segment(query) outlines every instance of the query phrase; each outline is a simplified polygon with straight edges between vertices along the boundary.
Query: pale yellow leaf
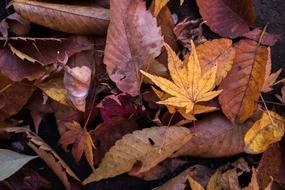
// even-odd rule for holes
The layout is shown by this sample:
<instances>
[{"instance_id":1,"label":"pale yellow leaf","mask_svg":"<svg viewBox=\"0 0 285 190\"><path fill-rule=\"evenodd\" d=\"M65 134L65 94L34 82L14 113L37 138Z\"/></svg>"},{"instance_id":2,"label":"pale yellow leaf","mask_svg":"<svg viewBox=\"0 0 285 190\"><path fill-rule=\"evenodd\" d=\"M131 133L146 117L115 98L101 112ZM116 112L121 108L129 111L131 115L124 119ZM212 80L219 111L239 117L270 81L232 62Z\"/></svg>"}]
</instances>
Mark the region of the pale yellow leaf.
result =
<instances>
[{"instance_id":1,"label":"pale yellow leaf","mask_svg":"<svg viewBox=\"0 0 285 190\"><path fill-rule=\"evenodd\" d=\"M284 118L278 114L272 111L268 111L263 113L260 119L256 121L246 134L244 138L245 146L245 152L253 154L257 154L265 151L269 146L270 145L279 141L280 141L284 134L285 130Z\"/></svg>"},{"instance_id":2,"label":"pale yellow leaf","mask_svg":"<svg viewBox=\"0 0 285 190\"><path fill-rule=\"evenodd\" d=\"M219 183L218 179L219 179L221 175L221 171L219 170L217 170L211 177L209 181L207 186L207 190L222 190L222 187Z\"/></svg>"},{"instance_id":3,"label":"pale yellow leaf","mask_svg":"<svg viewBox=\"0 0 285 190\"><path fill-rule=\"evenodd\" d=\"M188 179L190 186L192 190L204 190L204 188L200 183L195 180L190 176L189 175Z\"/></svg>"},{"instance_id":4,"label":"pale yellow leaf","mask_svg":"<svg viewBox=\"0 0 285 190\"><path fill-rule=\"evenodd\" d=\"M192 136L189 129L182 127L171 126L173 127L154 127L136 131L131 134L125 135L122 139L117 141L115 145L106 153L98 168L83 182L85 184L96 181L116 176L124 173L129 172L137 174L147 171L157 165L157 164L173 154L173 152L177 150L187 142Z\"/></svg>"}]
</instances>

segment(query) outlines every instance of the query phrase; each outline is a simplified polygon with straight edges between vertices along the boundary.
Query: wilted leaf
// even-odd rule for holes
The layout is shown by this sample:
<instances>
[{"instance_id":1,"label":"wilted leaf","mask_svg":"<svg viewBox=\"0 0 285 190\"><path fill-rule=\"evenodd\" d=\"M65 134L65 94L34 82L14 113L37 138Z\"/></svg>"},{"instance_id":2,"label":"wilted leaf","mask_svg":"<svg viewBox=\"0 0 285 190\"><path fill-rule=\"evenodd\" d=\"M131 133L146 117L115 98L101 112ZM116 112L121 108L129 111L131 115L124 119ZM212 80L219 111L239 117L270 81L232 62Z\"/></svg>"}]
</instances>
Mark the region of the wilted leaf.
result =
<instances>
[{"instance_id":1,"label":"wilted leaf","mask_svg":"<svg viewBox=\"0 0 285 190\"><path fill-rule=\"evenodd\" d=\"M285 87L284 85L281 89L281 97L280 95L276 95L277 98L284 104L285 104Z\"/></svg>"},{"instance_id":2,"label":"wilted leaf","mask_svg":"<svg viewBox=\"0 0 285 190\"><path fill-rule=\"evenodd\" d=\"M197 0L198 8L199 6L200 13L205 21L207 21L206 24L210 26L211 30L219 34L220 36L230 38L236 38L249 31L249 25L253 23L255 19L255 14L252 2L252 0L242 0L238 2L230 0Z\"/></svg>"},{"instance_id":3,"label":"wilted leaf","mask_svg":"<svg viewBox=\"0 0 285 190\"><path fill-rule=\"evenodd\" d=\"M27 61L24 61L19 58L12 53L8 48L4 48L6 49L0 49L0 66L1 72L12 80L15 81L20 81L24 79L32 80L39 79L45 74L45 69L41 67L41 66L37 64L33 64Z\"/></svg>"},{"instance_id":4,"label":"wilted leaf","mask_svg":"<svg viewBox=\"0 0 285 190\"><path fill-rule=\"evenodd\" d=\"M204 190L204 187L198 182L190 176L188 177L188 181L192 190Z\"/></svg>"},{"instance_id":5,"label":"wilted leaf","mask_svg":"<svg viewBox=\"0 0 285 190\"><path fill-rule=\"evenodd\" d=\"M276 34L272 34L265 32L262 38L261 43L262 45L271 46L272 46L277 42L282 39L282 35ZM255 28L255 29L244 34L243 35L244 37L254 40L258 42L261 34L262 32L262 30L258 28Z\"/></svg>"},{"instance_id":6,"label":"wilted leaf","mask_svg":"<svg viewBox=\"0 0 285 190\"><path fill-rule=\"evenodd\" d=\"M84 153L87 160L92 169L94 168L93 165L93 150L95 147L93 143L92 139L86 128L81 128L80 124L74 121L71 123L66 123L65 125L67 129L67 130L61 137L58 143L62 145L65 150L67 151L67 146L71 144L73 144L72 150L72 154L76 162L79 162L83 154Z\"/></svg>"},{"instance_id":7,"label":"wilted leaf","mask_svg":"<svg viewBox=\"0 0 285 190\"><path fill-rule=\"evenodd\" d=\"M257 179L257 175L255 169L252 170L252 175L250 184L245 188L243 189L246 190L260 190L259 185Z\"/></svg>"},{"instance_id":8,"label":"wilted leaf","mask_svg":"<svg viewBox=\"0 0 285 190\"><path fill-rule=\"evenodd\" d=\"M85 178L84 184L112 177L127 172L136 173L138 174L146 171L150 169L169 156L191 138L190 132L187 128L181 127L176 127L159 127L147 128L142 130L136 131L131 134L125 135L122 139L117 141L115 145L106 153L98 168L86 180Z\"/></svg>"},{"instance_id":9,"label":"wilted leaf","mask_svg":"<svg viewBox=\"0 0 285 190\"><path fill-rule=\"evenodd\" d=\"M154 4L153 11L154 16L157 16L160 12L163 7L170 1L168 0L154 0ZM180 0L180 5L182 5L184 1L185 0Z\"/></svg>"},{"instance_id":10,"label":"wilted leaf","mask_svg":"<svg viewBox=\"0 0 285 190\"><path fill-rule=\"evenodd\" d=\"M284 134L285 133L285 129L284 118L272 111L267 111L262 114L262 115L260 119L256 121L246 134L244 138L245 144L245 150L247 153L256 154L263 152L268 148L268 146L276 142L280 141Z\"/></svg>"},{"instance_id":11,"label":"wilted leaf","mask_svg":"<svg viewBox=\"0 0 285 190\"><path fill-rule=\"evenodd\" d=\"M217 65L216 85L220 84L221 81L226 77L228 72L231 70L235 56L235 50L232 46L232 41L228 39L215 39L217 40L208 41L202 44L197 47L197 53L198 57L202 70L202 72L205 72L214 66Z\"/></svg>"},{"instance_id":12,"label":"wilted leaf","mask_svg":"<svg viewBox=\"0 0 285 190\"><path fill-rule=\"evenodd\" d=\"M112 124L112 117L116 116L127 117L129 116L136 111L136 108L132 101L132 97L129 95L125 93L120 93L122 94L114 95L110 95L105 97L100 103L95 106L100 109L101 117L103 118L104 122L108 124Z\"/></svg>"},{"instance_id":13,"label":"wilted leaf","mask_svg":"<svg viewBox=\"0 0 285 190\"><path fill-rule=\"evenodd\" d=\"M146 10L145 2L141 0L111 0L111 17L110 24L108 31L105 53L104 62L106 65L109 76L116 84L121 91L128 93L133 96L135 96L139 94L140 87L142 80L139 70L143 69L144 70L148 68L150 61L159 55L161 50L163 40L161 34L160 29L157 25L157 21L148 10Z\"/></svg>"},{"instance_id":14,"label":"wilted leaf","mask_svg":"<svg viewBox=\"0 0 285 190\"><path fill-rule=\"evenodd\" d=\"M63 79L62 77L57 77L43 82L37 85L37 87L41 89L47 96L56 101L62 104L69 105L71 104L70 100L68 96L68 93L64 86Z\"/></svg>"},{"instance_id":15,"label":"wilted leaf","mask_svg":"<svg viewBox=\"0 0 285 190\"><path fill-rule=\"evenodd\" d=\"M102 35L106 34L107 29L109 22L109 10L104 8L89 6L72 5L64 4L58 4L27 0L13 0L13 6L15 11L23 17L32 22L56 30L69 33L84 34L97 34Z\"/></svg>"},{"instance_id":16,"label":"wilted leaf","mask_svg":"<svg viewBox=\"0 0 285 190\"><path fill-rule=\"evenodd\" d=\"M191 176L194 180L198 181L201 178L206 178L206 183L207 183L210 177L210 172L208 168L202 165L194 165L184 171L175 177L169 180L165 183L158 187L153 189L154 190L183 190L185 189L188 177Z\"/></svg>"},{"instance_id":17,"label":"wilted leaf","mask_svg":"<svg viewBox=\"0 0 285 190\"><path fill-rule=\"evenodd\" d=\"M177 151L174 156L186 156L209 157L226 157L238 154L244 151L244 136L252 122L245 123L244 125L236 125L230 122L226 117L221 114L213 114L207 117L206 119L196 123L194 129L192 129L195 134L181 149Z\"/></svg>"},{"instance_id":18,"label":"wilted leaf","mask_svg":"<svg viewBox=\"0 0 285 190\"><path fill-rule=\"evenodd\" d=\"M220 183L223 189L232 190L240 190L241 188L239 184L239 183L238 179L239 175L236 168L229 170L223 173L222 174L220 179L219 180Z\"/></svg>"},{"instance_id":19,"label":"wilted leaf","mask_svg":"<svg viewBox=\"0 0 285 190\"><path fill-rule=\"evenodd\" d=\"M76 180L80 182L80 181L76 175L69 167L58 155L54 150L39 137L37 136L27 128L19 127L7 127L1 129L0 132L12 133L23 133L26 135L26 139L28 146L36 152L41 159L45 161L45 162L53 171L58 177L64 185L67 190L71 190L71 186L70 181L67 177L71 177Z\"/></svg>"},{"instance_id":20,"label":"wilted leaf","mask_svg":"<svg viewBox=\"0 0 285 190\"><path fill-rule=\"evenodd\" d=\"M222 190L222 186L220 184L218 179L220 179L221 175L222 174L220 170L217 170L211 177L207 185L207 190Z\"/></svg>"},{"instance_id":21,"label":"wilted leaf","mask_svg":"<svg viewBox=\"0 0 285 190\"><path fill-rule=\"evenodd\" d=\"M11 80L4 76L0 73L0 97L1 95L0 101L4 101L5 102L0 102L1 107L0 110L0 120L7 118L12 115L15 114L22 109L23 106L25 105L35 89L29 84L20 83L11 81Z\"/></svg>"},{"instance_id":22,"label":"wilted leaf","mask_svg":"<svg viewBox=\"0 0 285 190\"><path fill-rule=\"evenodd\" d=\"M186 114L192 111L194 106L197 102L201 102L210 100L217 96L222 91L211 91L215 86L216 71L217 67L215 66L210 69L203 75L202 74L201 69L195 48L193 43L193 49L189 58L185 59L184 63L180 60L173 50L166 44L165 45L168 52L168 68L173 82L161 77L152 75L145 72L141 71L143 74L149 78L158 86L164 91L172 96L166 100L160 101L158 103L182 108L186 108Z\"/></svg>"},{"instance_id":23,"label":"wilted leaf","mask_svg":"<svg viewBox=\"0 0 285 190\"><path fill-rule=\"evenodd\" d=\"M257 103L264 81L266 64L268 59L268 52L267 48L263 46L259 46L257 42L250 40L241 40L236 47L236 57L232 68L225 79L221 83L219 88L223 90L219 97L220 104L225 115L232 121L238 123L242 123L251 116L256 111L257 107Z\"/></svg>"},{"instance_id":24,"label":"wilted leaf","mask_svg":"<svg viewBox=\"0 0 285 190\"><path fill-rule=\"evenodd\" d=\"M36 158L38 156L30 156L18 153L10 150L4 149L0 149L0 165L1 169L0 174L0 181L2 181L9 177L19 170L20 169L27 163L32 160Z\"/></svg>"},{"instance_id":25,"label":"wilted leaf","mask_svg":"<svg viewBox=\"0 0 285 190\"><path fill-rule=\"evenodd\" d=\"M88 50L92 47L91 44L84 44L80 43L73 39L69 39L47 38L28 38L12 37L8 39L8 44L12 52L22 60L27 60L33 63L39 63L43 65L56 64L63 61L67 58L81 51Z\"/></svg>"}]
</instances>

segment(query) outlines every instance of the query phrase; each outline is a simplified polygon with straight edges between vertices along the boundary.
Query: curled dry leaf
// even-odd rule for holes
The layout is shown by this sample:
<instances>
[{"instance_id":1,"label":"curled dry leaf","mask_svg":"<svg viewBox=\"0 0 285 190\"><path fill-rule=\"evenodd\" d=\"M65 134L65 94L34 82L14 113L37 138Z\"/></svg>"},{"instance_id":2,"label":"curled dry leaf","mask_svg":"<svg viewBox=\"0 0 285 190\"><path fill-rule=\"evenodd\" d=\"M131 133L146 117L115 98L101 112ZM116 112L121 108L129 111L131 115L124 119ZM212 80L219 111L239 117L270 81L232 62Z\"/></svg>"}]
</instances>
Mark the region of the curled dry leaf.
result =
<instances>
[{"instance_id":1,"label":"curled dry leaf","mask_svg":"<svg viewBox=\"0 0 285 190\"><path fill-rule=\"evenodd\" d=\"M38 157L36 156L31 156L22 154L6 149L0 149L0 165L1 169L0 174L0 181L2 181L9 177L15 173L20 169L26 164L30 161Z\"/></svg>"},{"instance_id":2,"label":"curled dry leaf","mask_svg":"<svg viewBox=\"0 0 285 190\"><path fill-rule=\"evenodd\" d=\"M12 80L15 81L20 81L24 79L30 80L31 81L37 79L39 79L44 76L45 72L45 69L41 67L41 66L37 64L33 64L25 60L24 61L19 58L12 53L9 49L10 48L2 48L4 49L0 49L0 66L1 72Z\"/></svg>"},{"instance_id":3,"label":"curled dry leaf","mask_svg":"<svg viewBox=\"0 0 285 190\"><path fill-rule=\"evenodd\" d=\"M43 65L55 64L61 62L63 62L66 58L71 56L79 52L92 48L91 44L87 43L83 44L76 41L77 40L69 39L45 38L30 38L12 37L8 39L8 44L12 52L21 59L29 61L33 63L39 63Z\"/></svg>"},{"instance_id":4,"label":"curled dry leaf","mask_svg":"<svg viewBox=\"0 0 285 190\"><path fill-rule=\"evenodd\" d=\"M231 70L235 56L235 50L232 46L232 41L228 39L215 39L217 40L208 41L198 46L196 50L197 52L198 57L202 70L202 72L205 72L215 65L217 65L216 85L220 84L221 81L226 77L228 72Z\"/></svg>"},{"instance_id":5,"label":"curled dry leaf","mask_svg":"<svg viewBox=\"0 0 285 190\"><path fill-rule=\"evenodd\" d=\"M235 155L240 153L244 151L244 136L247 131L252 123L248 122L242 125L236 125L230 122L226 117L221 114L212 114L205 120L196 123L195 127L193 130L194 136L180 149L173 156L186 156L209 157L227 157Z\"/></svg>"},{"instance_id":6,"label":"curled dry leaf","mask_svg":"<svg viewBox=\"0 0 285 190\"><path fill-rule=\"evenodd\" d=\"M15 133L16 134L21 133L26 135L26 141L28 146L37 153L38 156L51 168L61 181L64 185L67 190L72 190L72 189L69 178L67 177L70 177L80 182L79 178L74 173L69 167L58 155L54 150L39 137L31 131L29 129L21 127L7 127L5 128L1 128L0 133L4 133L2 132L11 134Z\"/></svg>"},{"instance_id":7,"label":"curled dry leaf","mask_svg":"<svg viewBox=\"0 0 285 190\"><path fill-rule=\"evenodd\" d=\"M71 68L67 66L65 68L64 81L64 85L67 91L67 93L74 106L80 111L85 112L86 100L88 93L91 80L91 70L90 68L86 66L76 67Z\"/></svg>"},{"instance_id":8,"label":"curled dry leaf","mask_svg":"<svg viewBox=\"0 0 285 190\"><path fill-rule=\"evenodd\" d=\"M260 43L263 45L270 46L272 46L277 42L282 39L282 35L276 34L272 34L265 32L262 39ZM261 34L262 34L262 30L258 28L255 28L255 29L244 34L242 35L245 37L249 39L254 40L258 42Z\"/></svg>"},{"instance_id":9,"label":"curled dry leaf","mask_svg":"<svg viewBox=\"0 0 285 190\"><path fill-rule=\"evenodd\" d=\"M162 45L163 40L161 34L160 29L157 25L157 21L148 10L146 10L145 2L141 0L111 0L111 16L110 25L108 29L107 39L105 52L104 63L106 64L109 77L113 80L121 91L128 93L133 96L135 96L139 94L142 78L139 70L145 70L148 68L150 61L159 55L163 44Z\"/></svg>"},{"instance_id":10,"label":"curled dry leaf","mask_svg":"<svg viewBox=\"0 0 285 190\"><path fill-rule=\"evenodd\" d=\"M97 7L91 6L86 6L63 4L58 4L42 2L38 1L24 0L13 0L13 6L15 11L23 17L32 22L56 30L69 33L82 34L95 34L102 35L106 34L107 29L109 22L109 10L104 8Z\"/></svg>"},{"instance_id":11,"label":"curled dry leaf","mask_svg":"<svg viewBox=\"0 0 285 190\"><path fill-rule=\"evenodd\" d=\"M279 141L280 141L283 136L285 132L285 129L284 118L278 114L272 111L267 111L262 114L262 115L260 119L256 121L246 134L244 138L245 146L245 152L253 154L257 154L265 151L269 146L270 145Z\"/></svg>"},{"instance_id":12,"label":"curled dry leaf","mask_svg":"<svg viewBox=\"0 0 285 190\"><path fill-rule=\"evenodd\" d=\"M198 8L199 6L200 13L205 21L207 21L206 23L211 29L213 31L219 34L220 36L230 38L236 38L249 31L249 25L253 23L255 19L255 14L252 2L252 0L242 0L238 2L230 0L197 0Z\"/></svg>"},{"instance_id":13,"label":"curled dry leaf","mask_svg":"<svg viewBox=\"0 0 285 190\"><path fill-rule=\"evenodd\" d=\"M116 176L126 172L130 172L134 174L138 174L149 170L168 157L173 154L173 152L179 149L183 144L189 140L192 136L187 128L181 127L177 127L174 126L170 127L156 127L148 128L141 130L135 131L131 134L125 135L122 139L117 141L115 145L106 153L98 168L83 182L85 184Z\"/></svg>"},{"instance_id":14,"label":"curled dry leaf","mask_svg":"<svg viewBox=\"0 0 285 190\"><path fill-rule=\"evenodd\" d=\"M0 120L1 120L5 119L14 114L18 113L27 102L28 100L31 96L35 89L32 85L28 84L18 83L20 82L14 82L0 73L0 97L1 95L0 102Z\"/></svg>"},{"instance_id":15,"label":"curled dry leaf","mask_svg":"<svg viewBox=\"0 0 285 190\"><path fill-rule=\"evenodd\" d=\"M219 87L219 89L223 89L222 93L220 94L219 99L221 106L222 110L227 117L233 122L242 123L254 114L257 108L257 103L264 81L266 64L268 59L268 52L267 48L263 46L259 46L257 42L250 40L241 40L236 47L236 55L233 66L231 70L226 77L222 82Z\"/></svg>"},{"instance_id":16,"label":"curled dry leaf","mask_svg":"<svg viewBox=\"0 0 285 190\"><path fill-rule=\"evenodd\" d=\"M141 72L164 91L172 96L166 100L160 101L158 103L172 106L180 108L186 108L186 113L190 113L193 109L194 105L199 102L203 102L208 101L212 99L220 94L221 90L217 91L212 91L215 86L215 82L217 67L215 66L210 69L202 76L202 72L193 42L192 43L193 49L189 58L186 58L183 63L171 48L166 44L165 44L168 54L168 68L173 82L164 78L157 76L152 75L141 70Z\"/></svg>"},{"instance_id":17,"label":"curled dry leaf","mask_svg":"<svg viewBox=\"0 0 285 190\"><path fill-rule=\"evenodd\" d=\"M93 161L93 148L94 150L95 146L93 143L92 139L86 128L81 128L80 124L74 121L71 123L65 123L65 128L66 126L67 130L61 137L58 143L62 145L65 150L66 151L67 151L67 147L68 145L73 144L72 150L72 154L76 162L79 162L83 154L84 153L87 160L91 168L94 170Z\"/></svg>"}]
</instances>

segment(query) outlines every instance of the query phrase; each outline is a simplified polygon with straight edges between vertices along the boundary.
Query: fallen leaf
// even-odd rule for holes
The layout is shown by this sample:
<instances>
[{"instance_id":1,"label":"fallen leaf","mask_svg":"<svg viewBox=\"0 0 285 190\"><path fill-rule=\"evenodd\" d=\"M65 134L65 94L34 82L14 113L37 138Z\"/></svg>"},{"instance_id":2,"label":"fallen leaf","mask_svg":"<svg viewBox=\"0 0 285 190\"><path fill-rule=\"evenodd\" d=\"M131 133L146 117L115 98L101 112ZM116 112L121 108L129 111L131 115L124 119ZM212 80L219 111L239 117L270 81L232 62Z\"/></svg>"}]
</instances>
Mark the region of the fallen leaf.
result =
<instances>
[{"instance_id":1,"label":"fallen leaf","mask_svg":"<svg viewBox=\"0 0 285 190\"><path fill-rule=\"evenodd\" d=\"M272 111L267 111L262 114L262 115L260 119L256 121L250 129L249 129L244 138L245 146L245 152L253 154L257 154L265 151L269 146L270 145L279 141L280 141L283 136L285 132L284 118Z\"/></svg>"},{"instance_id":2,"label":"fallen leaf","mask_svg":"<svg viewBox=\"0 0 285 190\"><path fill-rule=\"evenodd\" d=\"M68 93L64 86L63 78L61 77L56 77L40 83L41 84L37 84L37 87L41 89L47 96L56 101L62 104L67 105L71 105L70 99L69 98Z\"/></svg>"},{"instance_id":3,"label":"fallen leaf","mask_svg":"<svg viewBox=\"0 0 285 190\"><path fill-rule=\"evenodd\" d=\"M215 86L216 69L216 65L210 69L202 76L201 69L195 48L193 43L193 49L189 58L184 61L185 63L182 62L169 46L166 43L165 46L168 52L168 68L173 82L161 77L152 75L142 71L141 72L164 91L172 96L166 100L160 101L158 103L182 108L186 108L186 114L192 111L194 106L197 102L201 102L210 100L219 95L221 91L211 91Z\"/></svg>"},{"instance_id":4,"label":"fallen leaf","mask_svg":"<svg viewBox=\"0 0 285 190\"><path fill-rule=\"evenodd\" d=\"M145 2L141 0L124 0L120 1L116 0L111 0L111 16L110 25L108 29L107 39L104 60L105 65L106 63L108 74L112 81L114 81L120 90L133 96L135 96L139 94L142 78L139 70L146 70L149 66L150 61L159 55L163 45L163 41L159 27L157 27L157 21L145 7Z\"/></svg>"},{"instance_id":5,"label":"fallen leaf","mask_svg":"<svg viewBox=\"0 0 285 190\"><path fill-rule=\"evenodd\" d=\"M279 34L273 34L265 32L260 43L263 45L270 46L274 46L275 43L282 39L283 36ZM244 34L242 35L245 37L249 39L254 40L257 42L259 41L260 36L262 32L262 30L258 28L255 28L255 29Z\"/></svg>"},{"instance_id":6,"label":"fallen leaf","mask_svg":"<svg viewBox=\"0 0 285 190\"><path fill-rule=\"evenodd\" d=\"M236 125L230 122L226 117L221 114L216 114L216 113L209 116L204 120L200 121L195 124L195 128L191 130L195 135L180 149L173 156L185 156L208 157L227 157L235 155L240 153L244 151L244 135L248 130L252 122L248 122L242 125Z\"/></svg>"},{"instance_id":7,"label":"fallen leaf","mask_svg":"<svg viewBox=\"0 0 285 190\"><path fill-rule=\"evenodd\" d=\"M204 188L200 183L195 180L190 176L188 177L188 181L192 190L204 190Z\"/></svg>"},{"instance_id":8,"label":"fallen leaf","mask_svg":"<svg viewBox=\"0 0 285 190\"><path fill-rule=\"evenodd\" d=\"M87 128L81 128L80 124L74 121L71 123L66 123L65 125L68 130L62 135L58 142L58 143L62 145L65 151L67 151L67 146L71 144L73 144L72 150L72 154L76 162L79 162L83 154L84 153L87 160L91 168L94 169L93 162L93 150L95 146L89 133L86 129Z\"/></svg>"},{"instance_id":9,"label":"fallen leaf","mask_svg":"<svg viewBox=\"0 0 285 190\"><path fill-rule=\"evenodd\" d=\"M211 177L207 185L207 190L222 190L222 186L220 185L219 180L221 176L221 174L222 174L220 170L218 169Z\"/></svg>"},{"instance_id":10,"label":"fallen leaf","mask_svg":"<svg viewBox=\"0 0 285 190\"><path fill-rule=\"evenodd\" d=\"M268 60L266 65L265 78L265 79L261 92L266 93L272 91L273 89L272 87L276 81L282 71L282 69L279 69L277 72L271 73L272 64L271 57L271 50L272 49L268 48Z\"/></svg>"},{"instance_id":11,"label":"fallen leaf","mask_svg":"<svg viewBox=\"0 0 285 190\"><path fill-rule=\"evenodd\" d=\"M5 133L5 132L11 134L25 134L27 143L30 148L35 151L38 156L49 166L61 181L67 190L72 190L70 180L67 178L70 177L79 182L81 181L79 179L69 167L58 155L54 150L39 137L31 131L29 129L22 127L8 127L0 129L0 132Z\"/></svg>"},{"instance_id":12,"label":"fallen leaf","mask_svg":"<svg viewBox=\"0 0 285 190\"><path fill-rule=\"evenodd\" d=\"M32 156L21 154L18 153L7 149L0 149L0 165L1 169L0 176L0 181L2 181L9 177L19 170L20 169L26 164L30 161L38 157L36 156Z\"/></svg>"},{"instance_id":13,"label":"fallen leaf","mask_svg":"<svg viewBox=\"0 0 285 190\"><path fill-rule=\"evenodd\" d=\"M170 1L168 0L154 0L153 11L154 16L158 16L158 15L163 7L167 5L166 4ZM182 5L184 1L185 0L180 0L180 5Z\"/></svg>"},{"instance_id":14,"label":"fallen leaf","mask_svg":"<svg viewBox=\"0 0 285 190\"><path fill-rule=\"evenodd\" d=\"M193 179L198 181L198 179L202 178L206 178L206 183L207 183L210 177L210 172L208 168L202 165L197 165L199 164L192 166L187 169L175 177L169 180L160 186L153 189L154 190L183 190L185 189L187 180L190 175Z\"/></svg>"},{"instance_id":15,"label":"fallen leaf","mask_svg":"<svg viewBox=\"0 0 285 190\"><path fill-rule=\"evenodd\" d=\"M227 75L227 74L231 69L234 61L235 55L235 50L232 46L232 41L228 39L214 39L216 40L208 41L198 46L196 49L199 61L201 66L202 72L205 72L214 66L217 65L216 85L219 85L223 78L224 79Z\"/></svg>"},{"instance_id":16,"label":"fallen leaf","mask_svg":"<svg viewBox=\"0 0 285 190\"><path fill-rule=\"evenodd\" d=\"M12 80L15 81L21 81L24 79L30 80L30 81L34 80L39 79L44 76L45 72L45 69L41 67L41 66L37 64L33 64L27 61L24 61L19 58L12 53L8 48L3 48L5 49L0 49L0 66L1 72Z\"/></svg>"},{"instance_id":17,"label":"fallen leaf","mask_svg":"<svg viewBox=\"0 0 285 190\"><path fill-rule=\"evenodd\" d=\"M83 182L85 184L107 178L113 177L126 172L136 173L138 174L147 171L171 155L175 151L181 147L184 143L188 141L191 137L190 131L186 128L182 127L158 127L148 128L141 130L135 131L131 134L125 135L122 139L117 141L115 145L106 153L98 168Z\"/></svg>"},{"instance_id":18,"label":"fallen leaf","mask_svg":"<svg viewBox=\"0 0 285 190\"><path fill-rule=\"evenodd\" d=\"M284 105L285 103L285 84L281 89L281 96L279 95L275 95Z\"/></svg>"},{"instance_id":19,"label":"fallen leaf","mask_svg":"<svg viewBox=\"0 0 285 190\"><path fill-rule=\"evenodd\" d=\"M17 13L13 13L5 18L5 22L7 22L9 27L7 31L15 35L20 36L25 36L27 35L29 31L31 26L30 27L30 22L23 18L18 14ZM3 37L5 37L4 35Z\"/></svg>"},{"instance_id":20,"label":"fallen leaf","mask_svg":"<svg viewBox=\"0 0 285 190\"><path fill-rule=\"evenodd\" d=\"M229 170L223 173L222 174L220 179L219 180L220 183L223 189L234 190L240 190L241 188L239 184L239 183L238 179L239 175L236 168Z\"/></svg>"},{"instance_id":21,"label":"fallen leaf","mask_svg":"<svg viewBox=\"0 0 285 190\"><path fill-rule=\"evenodd\" d=\"M219 87L219 89L223 89L222 93L220 94L219 99L221 106L222 110L227 117L233 122L242 123L254 114L257 108L257 103L264 81L265 75L266 65L268 58L268 52L267 48L263 46L259 46L257 42L250 40L241 40L236 47L236 55L233 66L231 70L226 77L222 82Z\"/></svg>"},{"instance_id":22,"label":"fallen leaf","mask_svg":"<svg viewBox=\"0 0 285 190\"><path fill-rule=\"evenodd\" d=\"M23 107L31 96L35 89L31 84L27 84L16 82L11 81L11 80L0 73L0 88L1 100L5 102L0 102L1 106L0 113L0 120L6 119L7 118L14 114L18 113Z\"/></svg>"},{"instance_id":23,"label":"fallen leaf","mask_svg":"<svg viewBox=\"0 0 285 190\"><path fill-rule=\"evenodd\" d=\"M252 170L252 175L250 184L245 188L243 189L246 190L260 190L260 189L257 179L257 175L255 169Z\"/></svg>"},{"instance_id":24,"label":"fallen leaf","mask_svg":"<svg viewBox=\"0 0 285 190\"><path fill-rule=\"evenodd\" d=\"M118 116L123 117L128 117L137 110L132 100L132 97L129 95L125 93L120 93L122 94L115 95L111 95L104 97L104 98L100 103L95 106L100 109L101 116L104 121L104 123L108 124L112 124L112 117Z\"/></svg>"},{"instance_id":25,"label":"fallen leaf","mask_svg":"<svg viewBox=\"0 0 285 190\"><path fill-rule=\"evenodd\" d=\"M211 30L219 34L220 36L230 38L235 38L241 36L245 33L249 31L249 25L253 23L255 19L255 14L253 6L252 0L242 0L237 3L231 0L197 0L198 8L199 6L200 13L208 26L209 26Z\"/></svg>"},{"instance_id":26,"label":"fallen leaf","mask_svg":"<svg viewBox=\"0 0 285 190\"><path fill-rule=\"evenodd\" d=\"M69 39L47 38L30 38L12 37L8 39L8 45L13 53L21 59L29 61L32 63L39 63L43 65L56 64L64 61L66 58L71 56L82 51L88 50L92 48L91 44L83 44L73 39ZM4 39L0 39L1 42Z\"/></svg>"},{"instance_id":27,"label":"fallen leaf","mask_svg":"<svg viewBox=\"0 0 285 190\"><path fill-rule=\"evenodd\" d=\"M107 29L109 22L109 10L104 8L91 6L85 6L64 4L60 4L41 2L37 1L13 0L13 6L16 12L26 19L34 23L56 30L69 33L82 34L93 34L102 35L106 34Z\"/></svg>"}]
</instances>

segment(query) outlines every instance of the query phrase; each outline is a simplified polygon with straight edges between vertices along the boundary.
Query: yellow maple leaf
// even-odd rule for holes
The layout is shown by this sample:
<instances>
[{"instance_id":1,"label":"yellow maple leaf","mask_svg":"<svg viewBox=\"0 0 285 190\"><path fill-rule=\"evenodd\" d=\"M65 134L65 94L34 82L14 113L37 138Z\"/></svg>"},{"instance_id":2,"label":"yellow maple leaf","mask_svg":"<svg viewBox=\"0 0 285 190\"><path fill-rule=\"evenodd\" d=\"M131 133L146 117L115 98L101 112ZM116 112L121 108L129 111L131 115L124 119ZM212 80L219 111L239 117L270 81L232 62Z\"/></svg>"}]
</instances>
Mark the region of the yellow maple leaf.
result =
<instances>
[{"instance_id":1,"label":"yellow maple leaf","mask_svg":"<svg viewBox=\"0 0 285 190\"><path fill-rule=\"evenodd\" d=\"M168 53L168 67L171 77L173 81L157 76L152 75L146 72L140 71L162 90L171 96L171 97L161 101L156 103L182 108L186 108L186 113L190 113L193 109L194 105L198 102L208 101L212 99L220 94L222 90L212 91L215 86L215 81L217 69L216 64L205 73L203 75L201 69L194 44L192 40L192 51L189 57L188 57L182 62L172 49L166 44L165 45L166 49Z\"/></svg>"}]
</instances>

